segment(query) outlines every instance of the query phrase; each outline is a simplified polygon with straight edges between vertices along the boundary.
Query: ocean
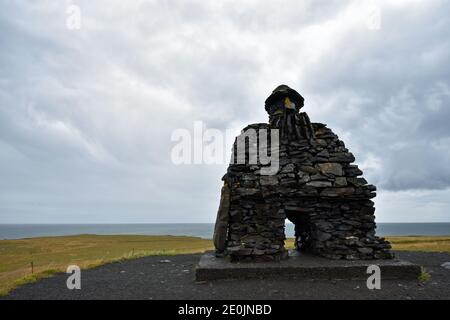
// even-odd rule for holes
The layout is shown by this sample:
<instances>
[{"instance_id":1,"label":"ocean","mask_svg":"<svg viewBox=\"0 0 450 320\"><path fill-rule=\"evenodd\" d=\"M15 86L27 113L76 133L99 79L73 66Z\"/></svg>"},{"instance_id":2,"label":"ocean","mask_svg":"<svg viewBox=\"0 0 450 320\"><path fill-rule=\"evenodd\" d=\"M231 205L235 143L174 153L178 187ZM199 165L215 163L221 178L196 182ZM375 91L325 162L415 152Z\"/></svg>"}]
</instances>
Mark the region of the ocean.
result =
<instances>
[{"instance_id":1,"label":"ocean","mask_svg":"<svg viewBox=\"0 0 450 320\"><path fill-rule=\"evenodd\" d=\"M189 223L185 224L0 224L0 239L16 239L37 237L87 234L110 235L122 235L126 234L141 235L162 235L185 236L194 236L208 239L212 238L214 228L214 224L208 223ZM377 235L382 236L399 236L418 235L425 236L450 235L450 223L377 223ZM289 223L285 225L287 237L293 237L294 233L294 225Z\"/></svg>"}]
</instances>

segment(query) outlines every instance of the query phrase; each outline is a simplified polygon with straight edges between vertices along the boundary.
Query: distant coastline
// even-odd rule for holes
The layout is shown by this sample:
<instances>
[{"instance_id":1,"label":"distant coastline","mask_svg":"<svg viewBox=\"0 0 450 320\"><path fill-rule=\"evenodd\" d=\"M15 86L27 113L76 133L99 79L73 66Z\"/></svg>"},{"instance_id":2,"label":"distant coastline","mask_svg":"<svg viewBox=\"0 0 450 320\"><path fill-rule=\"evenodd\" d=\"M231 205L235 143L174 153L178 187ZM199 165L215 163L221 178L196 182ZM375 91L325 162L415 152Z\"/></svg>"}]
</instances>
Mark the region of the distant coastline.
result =
<instances>
[{"instance_id":1,"label":"distant coastline","mask_svg":"<svg viewBox=\"0 0 450 320\"><path fill-rule=\"evenodd\" d=\"M15 239L39 237L85 234L112 235L162 235L185 236L193 236L208 239L212 238L214 228L214 224L210 223L163 224L150 224L144 223L142 224L0 224L0 239ZM382 236L443 236L450 235L450 222L443 222L441 223L377 223L377 235ZM286 233L287 237L293 237L294 233L293 224L286 224Z\"/></svg>"}]
</instances>

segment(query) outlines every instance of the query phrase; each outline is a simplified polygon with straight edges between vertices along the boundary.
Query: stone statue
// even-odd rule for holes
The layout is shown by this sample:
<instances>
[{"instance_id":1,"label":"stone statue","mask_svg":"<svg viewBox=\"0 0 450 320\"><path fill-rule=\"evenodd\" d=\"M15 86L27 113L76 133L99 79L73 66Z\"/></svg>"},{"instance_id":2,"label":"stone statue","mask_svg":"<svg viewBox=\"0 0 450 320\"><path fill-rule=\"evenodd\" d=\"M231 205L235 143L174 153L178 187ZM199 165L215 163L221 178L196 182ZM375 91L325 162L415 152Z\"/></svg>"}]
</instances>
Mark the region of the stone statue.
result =
<instances>
[{"instance_id":1,"label":"stone statue","mask_svg":"<svg viewBox=\"0 0 450 320\"><path fill-rule=\"evenodd\" d=\"M269 123L254 124L247 126L237 138L233 146L233 155L226 174L223 178L224 185L214 233L214 242L216 249L216 255L229 257L233 261L278 261L289 257L284 245L285 237L285 218L295 224L295 245L297 250L333 259L387 259L393 257L389 243L375 235L375 208L372 199L375 195L376 188L361 177L362 172L356 165L352 164L355 159L343 143L325 124L311 123L307 114L300 111L304 104L304 99L299 93L284 84L276 88L265 102L265 108L269 115ZM273 156L277 156L279 163L278 170L273 175L265 175L263 170L268 164L262 161L261 146ZM239 152L239 141L244 141L245 148Z\"/></svg>"}]
</instances>

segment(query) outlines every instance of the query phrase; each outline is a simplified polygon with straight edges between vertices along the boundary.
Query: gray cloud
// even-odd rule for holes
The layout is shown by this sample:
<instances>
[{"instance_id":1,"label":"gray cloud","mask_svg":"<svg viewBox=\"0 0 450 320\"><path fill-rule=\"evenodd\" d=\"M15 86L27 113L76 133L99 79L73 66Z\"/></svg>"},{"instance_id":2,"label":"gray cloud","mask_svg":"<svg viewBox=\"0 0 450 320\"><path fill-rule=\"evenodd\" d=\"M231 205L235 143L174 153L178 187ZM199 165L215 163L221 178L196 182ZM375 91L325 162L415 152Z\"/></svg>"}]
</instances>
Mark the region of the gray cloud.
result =
<instances>
[{"instance_id":1,"label":"gray cloud","mask_svg":"<svg viewBox=\"0 0 450 320\"><path fill-rule=\"evenodd\" d=\"M382 194L377 204L383 207L385 221L449 219L442 212L450 207L445 201L426 218L409 216L397 211L399 205L380 203L381 199L394 199L397 193L411 207L426 202L437 203L430 190L438 190L442 197L449 196L450 174L450 129L446 122L450 118L449 48L449 4L444 1L380 1L381 25L379 31L367 28L368 2L316 1L295 2L263 1L217 3L201 1L138 1L126 5L119 1L56 1L5 1L0 6L0 172L0 222L192 222L213 221L216 209L221 177L227 165L174 166L170 161L171 133L176 128L191 129L194 120L203 120L208 127L224 129L267 120L262 102L277 84L286 83L299 90L306 99L305 109L314 121L327 123L347 143L371 182L377 184ZM71 31L66 28L66 7L71 3L79 4L82 15L82 29Z\"/></svg>"}]
</instances>

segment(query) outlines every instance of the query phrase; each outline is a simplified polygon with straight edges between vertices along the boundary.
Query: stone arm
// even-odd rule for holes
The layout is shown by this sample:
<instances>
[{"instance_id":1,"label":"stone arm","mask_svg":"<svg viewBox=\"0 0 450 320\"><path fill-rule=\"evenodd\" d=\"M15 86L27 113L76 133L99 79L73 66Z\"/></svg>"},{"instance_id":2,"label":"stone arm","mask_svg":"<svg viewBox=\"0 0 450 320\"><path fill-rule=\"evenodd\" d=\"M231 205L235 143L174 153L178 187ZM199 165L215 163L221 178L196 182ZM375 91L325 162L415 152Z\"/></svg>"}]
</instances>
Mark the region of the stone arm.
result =
<instances>
[{"instance_id":1,"label":"stone arm","mask_svg":"<svg viewBox=\"0 0 450 320\"><path fill-rule=\"evenodd\" d=\"M214 233L213 240L215 248L217 252L223 252L226 246L227 237L228 229L229 213L230 205L230 190L228 185L226 182L222 188L221 193L221 198L219 208L217 214Z\"/></svg>"}]
</instances>

